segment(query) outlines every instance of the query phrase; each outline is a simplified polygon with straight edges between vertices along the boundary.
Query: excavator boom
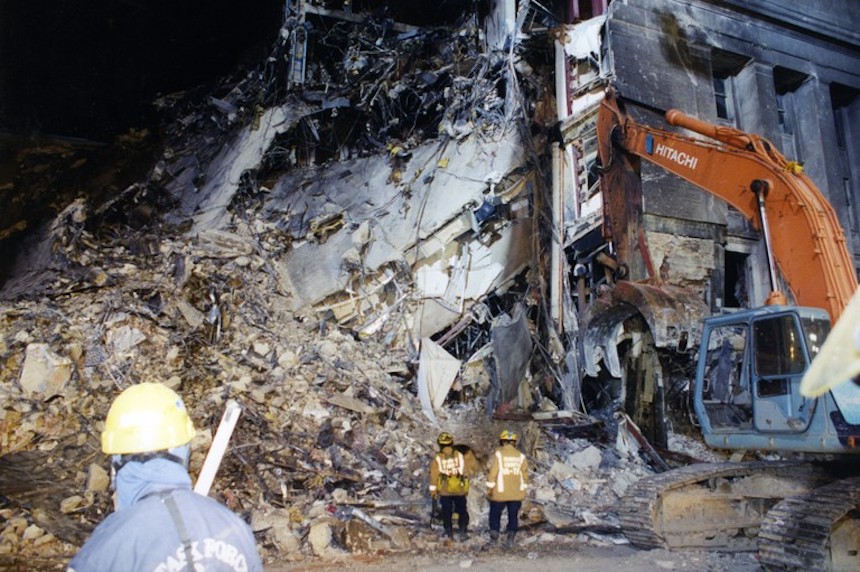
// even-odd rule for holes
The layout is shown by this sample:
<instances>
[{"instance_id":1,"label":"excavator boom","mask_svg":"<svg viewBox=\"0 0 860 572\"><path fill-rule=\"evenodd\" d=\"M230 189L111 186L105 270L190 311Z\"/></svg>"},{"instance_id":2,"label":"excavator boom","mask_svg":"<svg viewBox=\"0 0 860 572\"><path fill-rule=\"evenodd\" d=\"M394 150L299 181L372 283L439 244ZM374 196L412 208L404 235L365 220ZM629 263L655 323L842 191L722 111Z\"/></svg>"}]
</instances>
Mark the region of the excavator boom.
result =
<instances>
[{"instance_id":1,"label":"excavator boom","mask_svg":"<svg viewBox=\"0 0 860 572\"><path fill-rule=\"evenodd\" d=\"M832 207L796 163L790 162L765 139L732 128L711 124L672 110L666 113L667 122L709 138L694 138L638 123L628 116L613 93L609 92L601 105L598 120L598 136L604 171L611 169L620 149L653 163L729 203L761 230L776 238L772 243L773 256L796 304L827 309L833 322L839 317L858 287L843 231ZM757 191L762 192L768 228L763 228Z\"/></svg>"},{"instance_id":2,"label":"excavator boom","mask_svg":"<svg viewBox=\"0 0 860 572\"><path fill-rule=\"evenodd\" d=\"M659 388L666 385L657 348L682 349L669 343L658 345L661 323L655 316L679 316L676 301L693 306L676 285L666 284L656 275L642 228L640 160L644 159L728 202L761 231L768 257L772 291L766 305L705 318L701 325L696 374L690 400L705 443L718 449L804 453L810 457L839 455L845 464L784 461L728 462L692 465L642 478L629 490L619 511L621 525L630 541L640 547L756 549L766 570L860 570L857 540L860 529L860 488L856 460L860 455L860 386L820 384L818 398L811 400L801 392L801 378L817 369L844 377L860 371L856 318L860 313L860 295L849 305L858 284L842 230L831 205L804 173L762 137L690 117L674 109L665 114L667 123L693 132L693 137L635 122L610 90L600 107L597 126L606 238L612 240L621 263L639 265L651 279L640 283L619 285L592 305L600 311L586 321L585 356L598 355L591 347L599 348L611 374L625 384L621 392L637 423L659 423L666 418ZM821 363L822 342L835 358ZM782 282L793 299L790 305L779 290ZM623 294L649 292L647 297Z\"/></svg>"}]
</instances>

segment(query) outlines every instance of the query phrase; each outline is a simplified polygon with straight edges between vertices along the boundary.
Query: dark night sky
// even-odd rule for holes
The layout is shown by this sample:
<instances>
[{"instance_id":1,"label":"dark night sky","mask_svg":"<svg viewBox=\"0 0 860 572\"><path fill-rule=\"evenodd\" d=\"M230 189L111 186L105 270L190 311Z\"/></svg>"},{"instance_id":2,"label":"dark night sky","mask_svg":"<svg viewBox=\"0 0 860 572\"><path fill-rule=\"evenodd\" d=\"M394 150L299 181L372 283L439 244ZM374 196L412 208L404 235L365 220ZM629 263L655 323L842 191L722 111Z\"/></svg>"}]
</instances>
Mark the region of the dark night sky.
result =
<instances>
[{"instance_id":1,"label":"dark night sky","mask_svg":"<svg viewBox=\"0 0 860 572\"><path fill-rule=\"evenodd\" d=\"M259 63L272 45L280 27L283 4L280 0L0 0L0 129L24 134L33 132L100 139L144 123L157 94L178 91L208 83L233 71L240 62Z\"/></svg>"},{"instance_id":2,"label":"dark night sky","mask_svg":"<svg viewBox=\"0 0 860 572\"><path fill-rule=\"evenodd\" d=\"M147 115L156 96L209 84L235 70L241 62L253 67L264 61L280 30L285 0L0 0L0 133L60 135L105 140L130 128L149 124ZM395 20L432 26L457 20L486 0L438 0L429 4L423 0L353 0L349 3L355 11L371 13L384 12ZM330 9L344 8L344 0L328 0L323 4Z\"/></svg>"}]
</instances>

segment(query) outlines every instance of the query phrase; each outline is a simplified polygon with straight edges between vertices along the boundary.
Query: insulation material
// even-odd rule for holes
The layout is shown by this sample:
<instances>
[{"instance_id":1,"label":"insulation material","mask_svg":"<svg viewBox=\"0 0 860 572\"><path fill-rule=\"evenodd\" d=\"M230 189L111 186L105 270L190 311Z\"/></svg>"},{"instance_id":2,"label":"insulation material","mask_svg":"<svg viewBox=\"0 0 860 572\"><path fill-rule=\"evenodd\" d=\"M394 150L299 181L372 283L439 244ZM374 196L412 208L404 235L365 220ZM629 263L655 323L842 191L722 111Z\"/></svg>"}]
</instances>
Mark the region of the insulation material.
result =
<instances>
[{"instance_id":1,"label":"insulation material","mask_svg":"<svg viewBox=\"0 0 860 572\"><path fill-rule=\"evenodd\" d=\"M422 409L427 417L434 421L436 420L434 411L442 406L460 370L461 362L450 354L443 348L429 338L422 339L417 380L418 394Z\"/></svg>"},{"instance_id":2,"label":"insulation material","mask_svg":"<svg viewBox=\"0 0 860 572\"><path fill-rule=\"evenodd\" d=\"M564 49L567 56L579 59L587 59L590 57L596 58L600 53L601 49L601 31L606 18L605 16L598 16L572 26L567 27L564 37Z\"/></svg>"}]
</instances>

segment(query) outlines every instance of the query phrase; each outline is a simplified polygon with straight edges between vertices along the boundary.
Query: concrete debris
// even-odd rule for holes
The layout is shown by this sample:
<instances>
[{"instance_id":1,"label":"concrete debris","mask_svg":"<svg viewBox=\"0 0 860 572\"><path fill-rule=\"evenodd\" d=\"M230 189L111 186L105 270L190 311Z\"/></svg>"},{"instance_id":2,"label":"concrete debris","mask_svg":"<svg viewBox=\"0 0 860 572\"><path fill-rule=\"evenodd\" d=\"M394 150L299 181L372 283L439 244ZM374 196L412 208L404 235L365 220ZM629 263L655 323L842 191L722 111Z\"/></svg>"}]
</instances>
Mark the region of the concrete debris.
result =
<instances>
[{"instance_id":1,"label":"concrete debris","mask_svg":"<svg viewBox=\"0 0 860 572\"><path fill-rule=\"evenodd\" d=\"M66 559L111 509L107 459L99 453L98 438L109 403L131 383L163 381L181 394L198 429L189 469L197 477L225 403L235 399L243 410L211 494L250 522L265 560L337 559L348 553L438 549L440 529L428 519L426 471L439 430L452 431L485 464L503 428L515 429L534 469L534 492L523 507L524 528L555 530L614 525L613 508L626 486L645 473L657 453L626 433L609 414L603 419L578 411L582 398L574 381L575 344L554 327L563 316L550 308L550 288L539 278L545 232L559 247L596 229L551 228L541 217L551 194L536 149L547 144L548 124L527 122L523 111L539 109L553 98L541 89L526 41L546 42L553 15L534 2L500 2L482 22L475 13L444 27L414 27L381 16L326 9L320 2L287 2L282 32L263 67L217 88L201 101L164 96L156 105L173 116L159 160L144 179L103 204L73 203L45 228L33 259L0 290L0 493L0 554L23 562L35 548ZM596 23L563 28L566 55L577 62L582 98L600 91ZM582 167L597 151L586 141L563 193L590 198L595 194ZM483 480L475 477L468 503L476 532L484 529L488 511ZM579 122L562 128L588 139L591 104Z\"/></svg>"},{"instance_id":2,"label":"concrete debris","mask_svg":"<svg viewBox=\"0 0 860 572\"><path fill-rule=\"evenodd\" d=\"M597 470L602 459L600 450L593 446L589 446L589 447L570 456L569 461L571 465L584 472L593 472Z\"/></svg>"},{"instance_id":3,"label":"concrete debris","mask_svg":"<svg viewBox=\"0 0 860 572\"><path fill-rule=\"evenodd\" d=\"M107 491L110 485L110 478L108 473L100 464L92 463L89 467L87 476L86 487L86 491L99 492Z\"/></svg>"},{"instance_id":4,"label":"concrete debris","mask_svg":"<svg viewBox=\"0 0 860 572\"><path fill-rule=\"evenodd\" d=\"M314 554L321 557L330 558L335 557L339 552L336 548L332 547L332 543L334 535L331 524L327 521L318 521L310 526L308 537L308 541Z\"/></svg>"},{"instance_id":5,"label":"concrete debris","mask_svg":"<svg viewBox=\"0 0 860 572\"><path fill-rule=\"evenodd\" d=\"M64 388L71 377L72 371L72 362L70 358L58 355L46 343L34 343L27 346L19 383L25 394L29 396L37 395L44 399L48 399L58 394Z\"/></svg>"}]
</instances>

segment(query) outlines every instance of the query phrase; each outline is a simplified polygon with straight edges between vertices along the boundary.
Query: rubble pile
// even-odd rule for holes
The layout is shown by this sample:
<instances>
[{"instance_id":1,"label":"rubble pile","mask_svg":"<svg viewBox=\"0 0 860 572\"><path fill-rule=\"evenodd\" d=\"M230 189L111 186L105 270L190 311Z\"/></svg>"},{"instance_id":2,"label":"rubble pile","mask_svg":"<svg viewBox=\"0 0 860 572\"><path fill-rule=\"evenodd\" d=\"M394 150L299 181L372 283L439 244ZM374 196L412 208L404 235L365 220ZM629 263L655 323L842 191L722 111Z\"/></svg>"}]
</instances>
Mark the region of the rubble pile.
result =
<instances>
[{"instance_id":1,"label":"rubble pile","mask_svg":"<svg viewBox=\"0 0 860 572\"><path fill-rule=\"evenodd\" d=\"M98 450L101 423L113 398L130 383L163 382L182 394L198 430L190 469L196 478L227 400L237 400L243 411L211 493L250 522L265 560L332 559L351 553L435 550L441 540L431 524L426 472L440 430L450 431L486 462L503 427L517 430L533 468L533 491L524 506L523 528L541 530L540 542L557 542L564 532L618 532L611 511L629 484L650 470L634 439L612 422L557 406L557 378L535 323L544 320L539 281L529 271L534 257L533 205L545 189L537 155L541 127L526 122L543 97L532 66L514 47L492 51L472 15L449 27L428 30L316 8L310 13L288 14L273 54L258 70L220 85L203 101L166 96L157 103L173 116L160 158L146 177L102 202L74 200L44 230L30 260L4 286L0 315L0 558L5 562L61 566L111 508L107 459ZM487 518L481 475L473 481L469 504L477 528ZM298 45L310 56L297 66ZM519 18L539 27L539 17Z\"/></svg>"},{"instance_id":2,"label":"rubble pile","mask_svg":"<svg viewBox=\"0 0 860 572\"><path fill-rule=\"evenodd\" d=\"M230 233L203 234L187 242L161 238L156 253L98 241L82 227L87 215L81 206L58 227L57 248L74 250L77 263L52 286L49 296L3 304L0 332L0 382L4 405L0 416L0 481L4 498L0 553L16 562L40 558L59 565L111 509L106 460L98 451L98 434L111 399L128 384L150 381L166 382L184 396L201 434L191 468L197 471L226 400L237 399L245 409L213 491L226 505L249 518L268 558L336 557L344 550L418 549L436 541L428 525L425 473L437 432L452 421L482 456L487 456L504 421L488 422L477 400L451 412L440 411L438 424L425 418L416 395L413 357L408 348L386 342L385 336L359 338L331 323L294 311L266 267L267 246ZM597 448L582 440L545 443L540 432L533 440L537 488L532 520L583 518L584 501L604 497L597 511L610 507L616 496L604 479L597 477ZM479 482L473 497L476 519L483 507ZM376 526L355 515L379 517ZM588 452L586 461L575 460L580 448ZM610 449L605 455L615 463L623 463ZM570 507L550 513L552 507Z\"/></svg>"},{"instance_id":3,"label":"rubble pile","mask_svg":"<svg viewBox=\"0 0 860 572\"><path fill-rule=\"evenodd\" d=\"M113 397L131 383L162 381L182 393L202 434L191 467L198 470L226 399L238 399L244 410L215 489L230 507L249 516L270 551L325 553L312 531L317 520L333 521L325 508L355 503L395 507L410 514L395 522L425 526L425 468L434 448L437 429L420 413L407 352L372 339L358 340L340 330L288 310L286 298L274 293L273 278L261 270L265 259L249 251L216 248L204 239L188 243L163 239L158 257L133 256L122 246L79 249L78 256L96 259L101 267L93 272L93 287L70 294L59 294L37 301L3 305L1 346L3 406L0 430L3 470L14 469L16 451L44 452L40 478L30 485L53 484L40 495L31 490L22 502L4 488L3 493L14 508L4 508L3 552L9 554L50 547L51 518L40 519L39 514L56 512L85 527L97 523L110 508L106 461L96 448L102 420ZM574 467L555 464L550 472L537 479L545 500L555 500L553 477L574 491ZM489 426L476 448L486 455L495 435ZM69 474L52 472L52 463L78 465ZM80 231L79 245L92 238ZM63 458L50 460L59 449Z\"/></svg>"},{"instance_id":4,"label":"rubble pile","mask_svg":"<svg viewBox=\"0 0 860 572\"><path fill-rule=\"evenodd\" d=\"M79 211L62 234L69 259L92 260L89 286L60 277L48 297L3 304L0 334L1 384L4 406L0 423L0 479L4 502L0 549L6 558L64 558L111 509L107 459L98 450L98 436L111 399L131 383L163 381L183 395L199 431L191 466L196 476L227 399L236 399L244 409L213 488L214 495L251 521L266 556L275 559L333 558L346 551L419 550L438 542L429 522L426 473L440 429L452 430L485 461L501 428L511 425L524 433L524 444L534 465L534 495L524 510L533 526L605 525L612 522L611 509L629 482L648 469L634 450L570 437L527 416L494 421L481 410L481 399L440 409L436 424L422 413L415 386L414 355L379 336L360 339L330 323L290 311L288 298L277 293L276 280L265 271L265 243L257 253L234 234L202 235L194 240L161 239L158 255L132 254L122 242L98 242L82 227L87 215ZM476 478L470 500L476 523L487 510L480 477Z\"/></svg>"},{"instance_id":5,"label":"rubble pile","mask_svg":"<svg viewBox=\"0 0 860 572\"><path fill-rule=\"evenodd\" d=\"M359 339L333 325L289 311L288 298L276 293L273 277L262 271L266 255L235 247L242 241L234 235L231 249L201 238L193 241L161 240L159 256L132 255L122 243L76 248L78 256L99 261L92 288L69 293L63 279L56 284L56 294L41 299L3 304L0 332L2 415L0 422L0 484L4 499L0 554L14 562L35 557L60 564L111 509L107 459L98 451L98 438L109 403L124 386L145 381L162 381L182 393L200 433L194 444L192 476L199 470L227 399L236 399L244 408L212 493L251 522L263 553L269 559L338 558L349 552L434 549L439 537L430 527L426 474L439 430L451 430L485 462L502 426L520 429L533 466L533 493L524 508L524 526L544 530L613 529L612 509L629 484L649 469L628 440L599 444L592 439L565 436L563 430L528 419L492 420L480 409L481 400L442 408L437 424L425 416L417 399L412 359L406 350L376 338ZM480 476L474 480L470 503L476 524L485 520L487 508ZM78 245L88 244L92 237L80 230Z\"/></svg>"}]
</instances>

